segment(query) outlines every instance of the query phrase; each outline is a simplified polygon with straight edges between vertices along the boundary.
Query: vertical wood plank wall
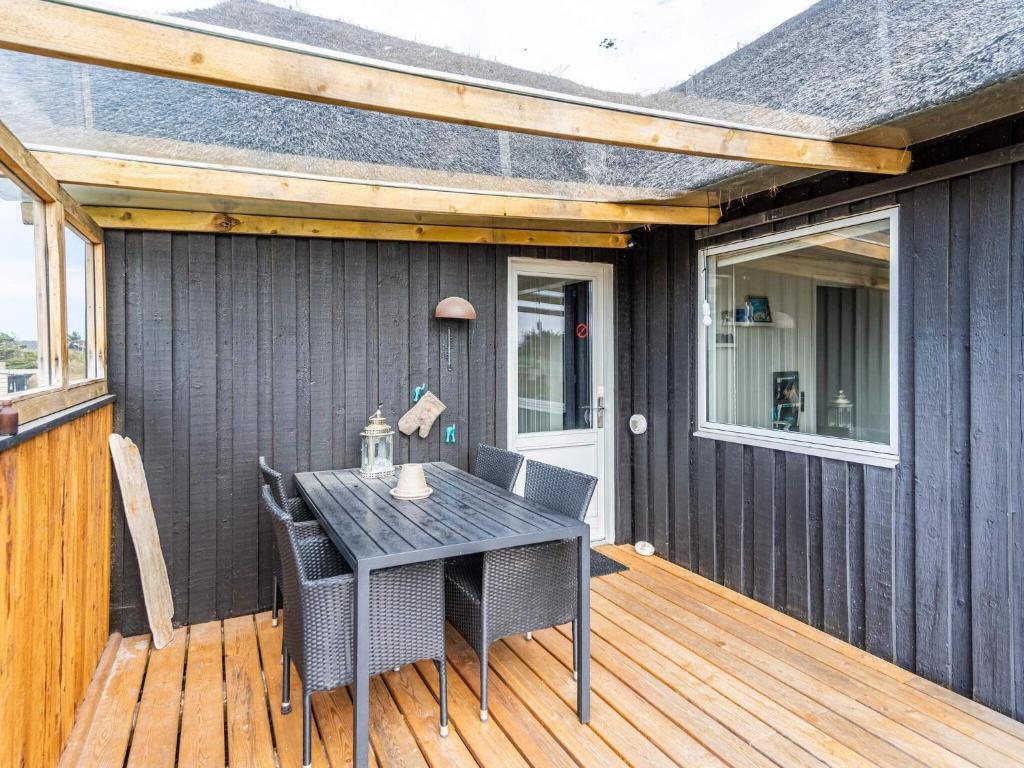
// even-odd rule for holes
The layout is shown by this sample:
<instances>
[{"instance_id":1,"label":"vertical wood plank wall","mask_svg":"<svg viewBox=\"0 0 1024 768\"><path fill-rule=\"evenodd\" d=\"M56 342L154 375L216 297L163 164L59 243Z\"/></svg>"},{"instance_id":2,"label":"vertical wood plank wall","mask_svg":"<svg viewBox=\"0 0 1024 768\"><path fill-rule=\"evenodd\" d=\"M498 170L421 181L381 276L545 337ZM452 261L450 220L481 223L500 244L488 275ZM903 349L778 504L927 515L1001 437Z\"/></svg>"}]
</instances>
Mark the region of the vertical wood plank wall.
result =
<instances>
[{"instance_id":1,"label":"vertical wood plank wall","mask_svg":"<svg viewBox=\"0 0 1024 768\"><path fill-rule=\"evenodd\" d=\"M1024 720L1024 288L1024 165L1009 165L871 200L862 200L850 189L851 204L731 235L734 240L894 204L900 205L899 402L901 464L891 470L691 437L695 424L696 246L686 230L656 230L646 235L633 256L633 410L646 414L652 426L643 437L631 437L634 537L651 541L676 562L1005 713Z\"/></svg>"},{"instance_id":2,"label":"vertical wood plank wall","mask_svg":"<svg viewBox=\"0 0 1024 768\"><path fill-rule=\"evenodd\" d=\"M428 439L396 437L396 462L442 460L469 468L478 442L505 445L507 259L514 256L614 262L619 276L626 252L575 249L347 241L109 230L106 236L110 390L118 396L114 426L141 446L170 578L177 623L192 623L265 609L270 604L272 532L258 511L256 458L262 453L283 472L358 465L359 433L377 402L382 400L392 427L410 404L413 387L424 383L449 406ZM146 629L137 566L115 495L112 543L111 628L130 635ZM478 311L477 321L453 324L453 371L445 366L446 325L432 318L439 298L454 294L468 298ZM443 425L456 424L457 443L442 443ZM628 315L616 327L628 334ZM617 515L629 530L629 511Z\"/></svg>"},{"instance_id":3,"label":"vertical wood plank wall","mask_svg":"<svg viewBox=\"0 0 1024 768\"><path fill-rule=\"evenodd\" d=\"M3 560L0 574L0 766L42 766L55 765L71 729L75 715L108 638L108 610L111 472L107 441L112 425L112 406L106 405L0 453L0 550Z\"/></svg>"}]
</instances>

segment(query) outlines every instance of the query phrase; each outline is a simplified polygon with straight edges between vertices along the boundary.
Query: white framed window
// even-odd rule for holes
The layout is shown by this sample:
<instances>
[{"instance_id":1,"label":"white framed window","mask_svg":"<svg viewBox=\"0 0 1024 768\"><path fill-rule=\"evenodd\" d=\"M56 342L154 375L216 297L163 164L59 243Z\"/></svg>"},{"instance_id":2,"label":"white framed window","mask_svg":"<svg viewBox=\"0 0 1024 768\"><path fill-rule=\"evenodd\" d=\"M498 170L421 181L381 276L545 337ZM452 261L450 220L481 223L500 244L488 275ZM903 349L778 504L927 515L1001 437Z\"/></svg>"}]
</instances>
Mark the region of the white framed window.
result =
<instances>
[{"instance_id":1,"label":"white framed window","mask_svg":"<svg viewBox=\"0 0 1024 768\"><path fill-rule=\"evenodd\" d=\"M698 313L698 436L884 466L898 464L898 208L894 207L701 250Z\"/></svg>"}]
</instances>

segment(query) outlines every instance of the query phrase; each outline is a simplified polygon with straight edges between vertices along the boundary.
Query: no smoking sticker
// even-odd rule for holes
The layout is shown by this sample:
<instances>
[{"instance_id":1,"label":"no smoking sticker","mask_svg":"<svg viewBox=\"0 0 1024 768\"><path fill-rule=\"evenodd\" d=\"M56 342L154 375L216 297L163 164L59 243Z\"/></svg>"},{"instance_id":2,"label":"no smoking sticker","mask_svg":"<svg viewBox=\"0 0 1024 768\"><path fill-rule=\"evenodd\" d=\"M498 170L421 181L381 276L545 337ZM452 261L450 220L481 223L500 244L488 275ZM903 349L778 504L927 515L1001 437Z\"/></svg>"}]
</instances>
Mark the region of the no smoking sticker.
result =
<instances>
[{"instance_id":1,"label":"no smoking sticker","mask_svg":"<svg viewBox=\"0 0 1024 768\"><path fill-rule=\"evenodd\" d=\"M589 335L589 329L586 323L580 323L576 325L575 331L576 337L580 339L586 339Z\"/></svg>"}]
</instances>

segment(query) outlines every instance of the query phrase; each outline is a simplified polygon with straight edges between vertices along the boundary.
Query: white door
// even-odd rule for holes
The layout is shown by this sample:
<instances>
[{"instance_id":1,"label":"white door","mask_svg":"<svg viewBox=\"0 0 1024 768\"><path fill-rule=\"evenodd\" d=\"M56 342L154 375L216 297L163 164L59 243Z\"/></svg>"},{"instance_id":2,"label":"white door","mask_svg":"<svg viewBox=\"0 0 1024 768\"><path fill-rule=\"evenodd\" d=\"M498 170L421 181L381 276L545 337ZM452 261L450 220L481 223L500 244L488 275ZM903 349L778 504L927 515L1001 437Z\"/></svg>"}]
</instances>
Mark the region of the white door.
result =
<instances>
[{"instance_id":1,"label":"white door","mask_svg":"<svg viewBox=\"0 0 1024 768\"><path fill-rule=\"evenodd\" d=\"M612 309L612 265L604 264L527 259L509 260L509 339L508 422L509 448L533 459L595 475L599 481L586 518L594 541L613 541L614 489L614 359ZM526 472L520 474L516 491L522 493Z\"/></svg>"}]
</instances>

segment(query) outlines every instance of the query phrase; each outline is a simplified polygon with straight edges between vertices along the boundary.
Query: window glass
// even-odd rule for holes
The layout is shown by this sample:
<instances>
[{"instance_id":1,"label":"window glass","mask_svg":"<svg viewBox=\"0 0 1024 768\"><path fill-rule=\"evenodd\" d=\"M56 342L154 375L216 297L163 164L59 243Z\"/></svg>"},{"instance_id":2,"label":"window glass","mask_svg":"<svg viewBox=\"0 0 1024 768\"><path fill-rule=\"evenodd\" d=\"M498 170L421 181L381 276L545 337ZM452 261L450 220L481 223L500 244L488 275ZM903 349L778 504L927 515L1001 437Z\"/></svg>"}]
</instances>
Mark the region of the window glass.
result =
<instances>
[{"instance_id":1,"label":"window glass","mask_svg":"<svg viewBox=\"0 0 1024 768\"><path fill-rule=\"evenodd\" d=\"M517 289L518 340L518 430L519 434L591 428L591 344L589 332L592 282L576 281L553 277L519 275Z\"/></svg>"},{"instance_id":2,"label":"window glass","mask_svg":"<svg viewBox=\"0 0 1024 768\"><path fill-rule=\"evenodd\" d=\"M0 397L49 385L47 345L49 329L46 296L46 262L44 250L45 237L43 205L20 187L0 167L0 300Z\"/></svg>"},{"instance_id":3,"label":"window glass","mask_svg":"<svg viewBox=\"0 0 1024 768\"><path fill-rule=\"evenodd\" d=\"M91 245L71 227L65 227L65 268L67 312L67 342L69 381L79 381L91 376L90 361L93 341L90 337L89 309L90 281L88 277Z\"/></svg>"},{"instance_id":4,"label":"window glass","mask_svg":"<svg viewBox=\"0 0 1024 768\"><path fill-rule=\"evenodd\" d=\"M707 422L886 445L890 445L890 218L886 217L825 231L818 230L786 239L708 256L707 291L711 315L706 341L706 367Z\"/></svg>"}]
</instances>

